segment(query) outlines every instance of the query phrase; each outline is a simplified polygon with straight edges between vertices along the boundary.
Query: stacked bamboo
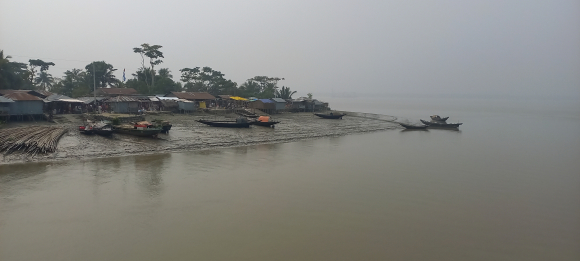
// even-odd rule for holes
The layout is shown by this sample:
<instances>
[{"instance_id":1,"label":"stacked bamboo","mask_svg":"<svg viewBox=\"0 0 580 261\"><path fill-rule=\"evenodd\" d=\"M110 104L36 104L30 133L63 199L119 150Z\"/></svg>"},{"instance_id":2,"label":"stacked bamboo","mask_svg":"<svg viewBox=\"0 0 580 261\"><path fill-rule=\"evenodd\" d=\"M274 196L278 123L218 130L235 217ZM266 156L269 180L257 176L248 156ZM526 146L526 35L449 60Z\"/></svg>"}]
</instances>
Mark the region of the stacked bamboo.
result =
<instances>
[{"instance_id":1,"label":"stacked bamboo","mask_svg":"<svg viewBox=\"0 0 580 261\"><path fill-rule=\"evenodd\" d=\"M30 127L24 127L16 128L0 129L0 152L4 152L6 155L16 151L20 151L26 154L33 156L39 153L49 153L55 151L59 140L67 131L66 129L48 126L34 126Z\"/></svg>"}]
</instances>

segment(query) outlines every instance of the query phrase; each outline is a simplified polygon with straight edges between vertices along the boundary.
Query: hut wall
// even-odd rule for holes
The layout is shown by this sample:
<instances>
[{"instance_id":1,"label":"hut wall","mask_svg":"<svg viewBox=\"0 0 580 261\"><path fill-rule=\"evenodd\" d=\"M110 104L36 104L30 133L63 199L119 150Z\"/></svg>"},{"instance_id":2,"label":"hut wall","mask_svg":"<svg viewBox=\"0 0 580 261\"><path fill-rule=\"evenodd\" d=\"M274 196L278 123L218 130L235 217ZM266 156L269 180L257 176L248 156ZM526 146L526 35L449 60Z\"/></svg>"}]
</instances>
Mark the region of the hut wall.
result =
<instances>
[{"instance_id":1,"label":"hut wall","mask_svg":"<svg viewBox=\"0 0 580 261\"><path fill-rule=\"evenodd\" d=\"M110 107L111 105L111 110L116 113L135 113L138 111L139 103L137 102L109 102Z\"/></svg>"},{"instance_id":2,"label":"hut wall","mask_svg":"<svg viewBox=\"0 0 580 261\"><path fill-rule=\"evenodd\" d=\"M194 111L196 110L196 106L194 102L184 102L180 101L178 102L179 110L182 111Z\"/></svg>"},{"instance_id":3,"label":"hut wall","mask_svg":"<svg viewBox=\"0 0 580 261\"><path fill-rule=\"evenodd\" d=\"M282 110L286 109L286 103L276 102L275 105L275 109L278 110Z\"/></svg>"},{"instance_id":4,"label":"hut wall","mask_svg":"<svg viewBox=\"0 0 580 261\"><path fill-rule=\"evenodd\" d=\"M43 114L43 110L44 102L40 100L27 100L23 101L16 101L12 103L11 102L9 108L10 112L10 115L38 115Z\"/></svg>"}]
</instances>

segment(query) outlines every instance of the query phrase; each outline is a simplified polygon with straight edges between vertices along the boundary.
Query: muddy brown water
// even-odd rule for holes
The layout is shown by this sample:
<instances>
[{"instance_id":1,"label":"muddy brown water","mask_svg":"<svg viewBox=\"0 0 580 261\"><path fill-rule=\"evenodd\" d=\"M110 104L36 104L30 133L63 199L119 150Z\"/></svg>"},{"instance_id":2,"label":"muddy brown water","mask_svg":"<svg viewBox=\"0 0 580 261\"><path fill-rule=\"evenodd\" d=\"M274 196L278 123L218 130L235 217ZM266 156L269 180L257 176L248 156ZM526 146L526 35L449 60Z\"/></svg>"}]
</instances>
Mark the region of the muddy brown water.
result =
<instances>
[{"instance_id":1,"label":"muddy brown water","mask_svg":"<svg viewBox=\"0 0 580 261\"><path fill-rule=\"evenodd\" d=\"M177 126L164 140L146 141L134 148L129 148L130 138L114 139L89 153L110 147L118 151L128 150L129 155L92 159L73 154L77 147L95 137L71 137L65 161L0 165L0 260L578 260L580 256L580 160L579 118L573 114L569 117L544 117L518 110L500 114L478 110L476 120L466 120L460 130L403 131L386 122L353 117L335 122L303 116L309 126L281 125L275 129L221 129L192 125ZM185 139L199 150L140 155L132 155L134 149L181 146ZM472 110L449 110L447 116L468 118ZM287 135L296 137L281 143L259 144ZM531 128L521 129L538 121L539 116L544 124ZM204 148L203 143L217 144L223 148ZM249 145L230 143L243 138Z\"/></svg>"}]
</instances>

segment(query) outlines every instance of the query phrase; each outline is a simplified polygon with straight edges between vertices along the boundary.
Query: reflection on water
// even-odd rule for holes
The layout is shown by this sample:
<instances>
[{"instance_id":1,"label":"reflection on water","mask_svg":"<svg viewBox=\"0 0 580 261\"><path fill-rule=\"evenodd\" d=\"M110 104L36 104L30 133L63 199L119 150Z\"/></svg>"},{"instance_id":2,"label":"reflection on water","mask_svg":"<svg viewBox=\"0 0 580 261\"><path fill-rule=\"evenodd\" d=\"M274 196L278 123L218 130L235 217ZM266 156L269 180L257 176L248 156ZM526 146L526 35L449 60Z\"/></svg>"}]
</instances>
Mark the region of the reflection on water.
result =
<instances>
[{"instance_id":1,"label":"reflection on water","mask_svg":"<svg viewBox=\"0 0 580 261\"><path fill-rule=\"evenodd\" d=\"M548 118L545 125L523 130L518 126L532 126L536 119L482 114L481 119L464 125L460 131L439 130L417 131L396 130L283 143L179 153L122 157L46 164L0 165L0 260L578 260L580 240L579 170L580 141L577 137L580 122Z\"/></svg>"}]
</instances>

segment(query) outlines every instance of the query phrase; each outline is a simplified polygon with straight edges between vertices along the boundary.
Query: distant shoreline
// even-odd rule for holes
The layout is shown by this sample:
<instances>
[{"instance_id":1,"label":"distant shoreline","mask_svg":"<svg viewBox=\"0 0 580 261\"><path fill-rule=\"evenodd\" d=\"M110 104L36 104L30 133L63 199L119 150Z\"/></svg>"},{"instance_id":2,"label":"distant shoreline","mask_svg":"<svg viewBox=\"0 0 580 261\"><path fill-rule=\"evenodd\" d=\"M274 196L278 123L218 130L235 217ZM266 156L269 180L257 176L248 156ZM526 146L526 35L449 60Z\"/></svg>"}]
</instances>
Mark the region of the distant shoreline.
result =
<instances>
[{"instance_id":1,"label":"distant shoreline","mask_svg":"<svg viewBox=\"0 0 580 261\"><path fill-rule=\"evenodd\" d=\"M236 118L236 114L216 115L206 113L196 114L145 115L146 120L161 118L172 123L173 127L168 134L160 134L157 139L149 138L141 138L120 134L116 134L111 138L83 135L79 133L78 126L82 124L81 114L71 117L78 118L78 122L70 122L58 124L43 122L23 122L13 123L11 127L19 126L46 125L60 125L68 129L68 133L63 136L59 142L56 152L29 157L18 152L7 155L3 155L0 159L0 165L23 164L33 162L64 162L70 160L89 160L103 158L185 152L268 144L282 143L326 137L341 136L358 133L373 132L401 128L388 119L395 120L395 117L383 115L385 119L372 118L363 115L360 113L350 112L341 120L321 119L308 112L301 113L288 113L271 115L271 117L282 122L274 129L258 126L253 126L249 129L234 129L210 127L194 121L198 119L213 119L220 120Z\"/></svg>"}]
</instances>

